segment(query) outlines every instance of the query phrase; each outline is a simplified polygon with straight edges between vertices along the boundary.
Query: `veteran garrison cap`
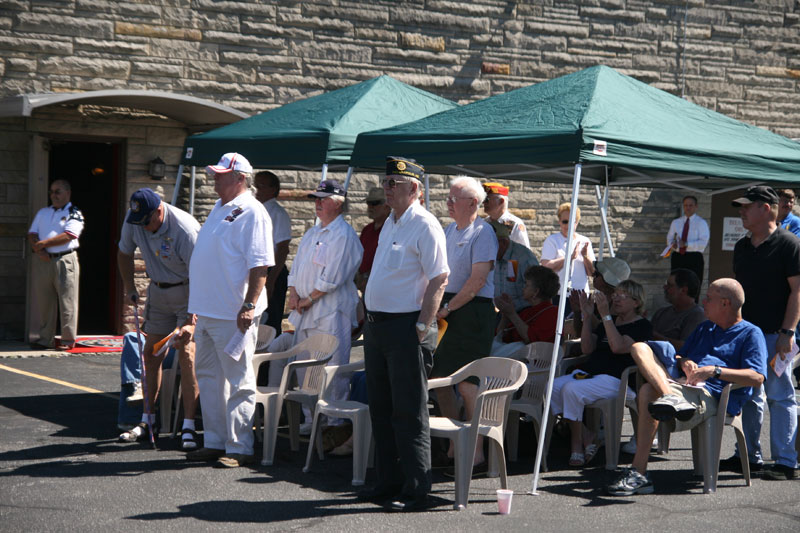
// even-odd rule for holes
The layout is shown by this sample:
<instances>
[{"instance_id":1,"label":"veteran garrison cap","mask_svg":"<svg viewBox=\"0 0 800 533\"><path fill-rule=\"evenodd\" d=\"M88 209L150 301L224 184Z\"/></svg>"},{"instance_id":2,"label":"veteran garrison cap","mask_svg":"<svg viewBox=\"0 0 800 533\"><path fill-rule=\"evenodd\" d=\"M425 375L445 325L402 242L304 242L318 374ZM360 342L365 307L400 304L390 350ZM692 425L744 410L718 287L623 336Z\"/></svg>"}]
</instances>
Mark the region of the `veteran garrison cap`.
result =
<instances>
[{"instance_id":1,"label":"veteran garrison cap","mask_svg":"<svg viewBox=\"0 0 800 533\"><path fill-rule=\"evenodd\" d=\"M395 156L387 156L386 165L386 175L397 175L411 177L420 180L422 179L424 172L424 167L415 161L416 160Z\"/></svg>"},{"instance_id":2,"label":"veteran garrison cap","mask_svg":"<svg viewBox=\"0 0 800 533\"><path fill-rule=\"evenodd\" d=\"M487 194L498 194L504 196L509 196L509 187L496 182L487 182L483 184L483 188Z\"/></svg>"}]
</instances>

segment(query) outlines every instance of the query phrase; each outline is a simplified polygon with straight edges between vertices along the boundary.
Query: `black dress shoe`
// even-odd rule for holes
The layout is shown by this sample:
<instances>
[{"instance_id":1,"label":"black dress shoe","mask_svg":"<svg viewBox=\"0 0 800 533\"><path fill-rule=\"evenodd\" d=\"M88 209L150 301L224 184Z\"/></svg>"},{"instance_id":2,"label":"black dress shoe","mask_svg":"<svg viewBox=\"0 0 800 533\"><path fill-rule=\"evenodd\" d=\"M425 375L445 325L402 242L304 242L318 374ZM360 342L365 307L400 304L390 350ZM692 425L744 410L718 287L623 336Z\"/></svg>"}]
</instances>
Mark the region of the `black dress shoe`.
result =
<instances>
[{"instance_id":1,"label":"black dress shoe","mask_svg":"<svg viewBox=\"0 0 800 533\"><path fill-rule=\"evenodd\" d=\"M771 465L764 470L763 479L768 480L779 481L794 480L797 476L797 469L777 463Z\"/></svg>"},{"instance_id":2,"label":"black dress shoe","mask_svg":"<svg viewBox=\"0 0 800 533\"><path fill-rule=\"evenodd\" d=\"M386 503L386 509L393 512L407 512L422 511L427 510L430 506L427 494L422 496L416 496L412 497L404 496L396 500Z\"/></svg>"},{"instance_id":3,"label":"black dress shoe","mask_svg":"<svg viewBox=\"0 0 800 533\"><path fill-rule=\"evenodd\" d=\"M402 492L402 486L387 486L377 485L377 486L359 491L357 495L358 500L376 503L382 503L394 499Z\"/></svg>"},{"instance_id":4,"label":"black dress shoe","mask_svg":"<svg viewBox=\"0 0 800 533\"><path fill-rule=\"evenodd\" d=\"M732 456L728 458L720 460L719 465L719 471L726 471L742 473L741 461L739 457L735 456ZM749 465L751 474L762 472L764 467L762 463L756 463L750 462Z\"/></svg>"}]
</instances>

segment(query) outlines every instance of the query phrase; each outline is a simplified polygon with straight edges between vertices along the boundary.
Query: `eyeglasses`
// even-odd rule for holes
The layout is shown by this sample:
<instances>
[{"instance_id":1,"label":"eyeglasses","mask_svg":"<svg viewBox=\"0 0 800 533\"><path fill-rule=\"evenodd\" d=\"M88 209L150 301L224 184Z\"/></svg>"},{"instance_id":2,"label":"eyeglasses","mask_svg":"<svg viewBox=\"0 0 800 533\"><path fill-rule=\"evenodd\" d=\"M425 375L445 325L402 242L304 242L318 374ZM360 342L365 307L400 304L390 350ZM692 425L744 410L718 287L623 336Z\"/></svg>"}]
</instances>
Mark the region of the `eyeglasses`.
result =
<instances>
[{"instance_id":1,"label":"eyeglasses","mask_svg":"<svg viewBox=\"0 0 800 533\"><path fill-rule=\"evenodd\" d=\"M633 299L631 296L626 293L620 293L616 292L612 294L611 298L621 300L629 298Z\"/></svg>"},{"instance_id":2,"label":"eyeglasses","mask_svg":"<svg viewBox=\"0 0 800 533\"><path fill-rule=\"evenodd\" d=\"M399 179L391 178L387 178L382 181L382 186L385 188L395 189L398 184L405 183L410 183L410 180Z\"/></svg>"},{"instance_id":3,"label":"eyeglasses","mask_svg":"<svg viewBox=\"0 0 800 533\"><path fill-rule=\"evenodd\" d=\"M794 204L795 202L795 198L781 197L780 199L779 197L780 203L785 204Z\"/></svg>"},{"instance_id":4,"label":"eyeglasses","mask_svg":"<svg viewBox=\"0 0 800 533\"><path fill-rule=\"evenodd\" d=\"M64 192L66 192L62 189L50 189L49 192L49 194L54 195L60 194Z\"/></svg>"},{"instance_id":5,"label":"eyeglasses","mask_svg":"<svg viewBox=\"0 0 800 533\"><path fill-rule=\"evenodd\" d=\"M381 200L376 200L372 201L366 201L366 204L371 207L374 207L382 205L384 202Z\"/></svg>"},{"instance_id":6,"label":"eyeglasses","mask_svg":"<svg viewBox=\"0 0 800 533\"><path fill-rule=\"evenodd\" d=\"M567 224L569 223L569 219L565 219L567 220L562 220L561 219L560 224Z\"/></svg>"},{"instance_id":7,"label":"eyeglasses","mask_svg":"<svg viewBox=\"0 0 800 533\"><path fill-rule=\"evenodd\" d=\"M469 197L461 197L451 196L447 196L446 200L448 204L449 203L455 203L460 199L473 199Z\"/></svg>"}]
</instances>

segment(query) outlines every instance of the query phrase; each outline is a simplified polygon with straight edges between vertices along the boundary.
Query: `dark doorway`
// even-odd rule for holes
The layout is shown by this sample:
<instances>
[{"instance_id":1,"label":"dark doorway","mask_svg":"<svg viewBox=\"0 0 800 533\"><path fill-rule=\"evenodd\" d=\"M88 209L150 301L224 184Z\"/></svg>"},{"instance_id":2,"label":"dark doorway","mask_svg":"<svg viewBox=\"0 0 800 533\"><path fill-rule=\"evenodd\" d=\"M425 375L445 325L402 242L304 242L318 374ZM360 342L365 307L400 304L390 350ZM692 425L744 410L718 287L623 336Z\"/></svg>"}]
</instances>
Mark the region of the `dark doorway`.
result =
<instances>
[{"instance_id":1,"label":"dark doorway","mask_svg":"<svg viewBox=\"0 0 800 533\"><path fill-rule=\"evenodd\" d=\"M71 201L81 210L85 221L84 231L80 238L79 258L81 271L80 277L78 335L101 334L116 334L118 318L118 297L116 267L116 244L119 232L120 204L119 200L121 143L75 142L65 142L53 140L51 144L49 167L49 181L61 178L70 181L72 190Z\"/></svg>"}]
</instances>

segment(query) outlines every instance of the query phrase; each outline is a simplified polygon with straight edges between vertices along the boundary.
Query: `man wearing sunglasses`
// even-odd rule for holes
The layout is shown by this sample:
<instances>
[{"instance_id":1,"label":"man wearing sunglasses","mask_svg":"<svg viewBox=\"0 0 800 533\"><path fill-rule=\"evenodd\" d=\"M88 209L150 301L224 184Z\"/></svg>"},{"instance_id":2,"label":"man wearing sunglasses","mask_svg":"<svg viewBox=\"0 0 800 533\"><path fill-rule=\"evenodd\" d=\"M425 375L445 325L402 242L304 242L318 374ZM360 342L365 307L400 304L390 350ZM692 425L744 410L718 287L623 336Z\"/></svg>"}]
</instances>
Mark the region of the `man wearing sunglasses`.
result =
<instances>
[{"instance_id":1,"label":"man wearing sunglasses","mask_svg":"<svg viewBox=\"0 0 800 533\"><path fill-rule=\"evenodd\" d=\"M364 250L362 261L356 276L356 284L358 289L363 292L365 291L367 282L378 244L378 239L385 222L391 211L391 207L386 202L386 197L382 187L373 187L369 191L365 201L367 205L367 215L372 221L361 230L360 236L360 240Z\"/></svg>"},{"instance_id":2,"label":"man wearing sunglasses","mask_svg":"<svg viewBox=\"0 0 800 533\"><path fill-rule=\"evenodd\" d=\"M152 347L176 328L188 323L189 275L189 263L200 228L199 224L190 214L163 202L156 192L148 188L142 188L133 193L122 229L117 254L117 260L128 304L139 305L139 295L134 280L134 252L139 249L145 262L146 273L150 280L148 287L144 315L145 321L144 330L147 336L143 350L148 398L141 423L130 431L123 432L118 439L125 443L148 438L148 417L152 428L155 421L154 407L161 383L161 366L165 356L155 357ZM184 412L182 447L185 451L197 448L197 440L194 423L198 398L198 387L194 369L195 353L194 341L182 346L178 351Z\"/></svg>"},{"instance_id":3,"label":"man wearing sunglasses","mask_svg":"<svg viewBox=\"0 0 800 533\"><path fill-rule=\"evenodd\" d=\"M413 160L394 156L387 158L386 175L383 185L387 203L392 209L381 232L364 298L367 316L364 347L367 385L373 434L375 440L377 484L359 494L360 499L384 504L392 511L415 511L427 507L427 495L431 486L430 432L427 405L427 375L432 365L432 355L438 332L435 319L448 277L445 236L440 222L420 205L418 198L424 168Z\"/></svg>"},{"instance_id":4,"label":"man wearing sunglasses","mask_svg":"<svg viewBox=\"0 0 800 533\"><path fill-rule=\"evenodd\" d=\"M34 292L39 311L39 343L32 344L33 348L51 349L56 347L55 336L57 315L60 311L61 335L61 348L70 349L74 346L76 336L78 311L79 277L80 269L77 254L79 238L84 226L84 220L80 211L70 202L71 194L70 184L65 180L55 180L49 187L51 205L38 211L28 233L28 240L37 259L33 263L33 280Z\"/></svg>"}]
</instances>

